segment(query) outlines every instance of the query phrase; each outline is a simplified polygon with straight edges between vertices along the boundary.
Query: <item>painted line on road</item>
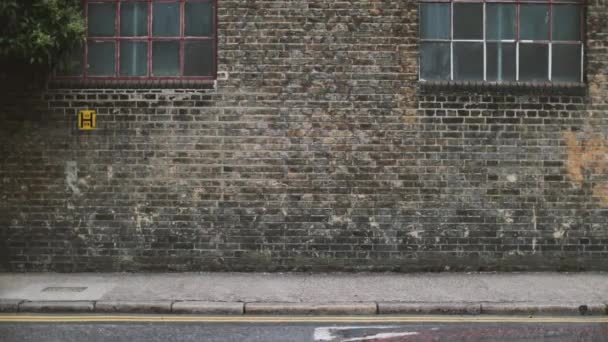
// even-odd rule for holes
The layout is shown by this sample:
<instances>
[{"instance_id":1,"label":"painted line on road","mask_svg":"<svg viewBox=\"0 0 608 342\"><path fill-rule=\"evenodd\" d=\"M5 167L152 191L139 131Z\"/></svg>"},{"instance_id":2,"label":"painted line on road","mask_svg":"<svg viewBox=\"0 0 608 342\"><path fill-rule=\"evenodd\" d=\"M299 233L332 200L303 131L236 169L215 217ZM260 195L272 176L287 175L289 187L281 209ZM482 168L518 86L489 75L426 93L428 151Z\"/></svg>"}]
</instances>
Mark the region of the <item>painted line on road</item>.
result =
<instances>
[{"instance_id":1,"label":"painted line on road","mask_svg":"<svg viewBox=\"0 0 608 342\"><path fill-rule=\"evenodd\" d=\"M156 315L39 315L5 314L0 316L0 322L18 322L25 323L29 322L52 323L83 322L155 322L178 323L280 323L339 323L344 322L355 323L379 323L383 322L398 323L608 323L608 317L559 317L487 316L457 316L453 317L443 316L185 316L172 315L168 316Z\"/></svg>"}]
</instances>

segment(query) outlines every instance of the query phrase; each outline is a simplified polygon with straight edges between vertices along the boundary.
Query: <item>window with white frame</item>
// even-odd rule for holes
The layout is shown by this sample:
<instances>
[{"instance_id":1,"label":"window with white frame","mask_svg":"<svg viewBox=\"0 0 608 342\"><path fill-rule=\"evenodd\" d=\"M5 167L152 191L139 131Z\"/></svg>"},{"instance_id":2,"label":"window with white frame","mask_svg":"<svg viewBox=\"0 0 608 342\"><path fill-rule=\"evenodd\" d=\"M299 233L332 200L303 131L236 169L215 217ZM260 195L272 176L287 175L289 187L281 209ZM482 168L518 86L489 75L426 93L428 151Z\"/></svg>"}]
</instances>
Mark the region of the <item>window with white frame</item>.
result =
<instances>
[{"instance_id":1,"label":"window with white frame","mask_svg":"<svg viewBox=\"0 0 608 342\"><path fill-rule=\"evenodd\" d=\"M420 79L424 81L449 80L458 81L515 82L558 82L579 83L583 81L583 5L576 0L516 0L512 1L500 0L432 0L420 2Z\"/></svg>"}]
</instances>

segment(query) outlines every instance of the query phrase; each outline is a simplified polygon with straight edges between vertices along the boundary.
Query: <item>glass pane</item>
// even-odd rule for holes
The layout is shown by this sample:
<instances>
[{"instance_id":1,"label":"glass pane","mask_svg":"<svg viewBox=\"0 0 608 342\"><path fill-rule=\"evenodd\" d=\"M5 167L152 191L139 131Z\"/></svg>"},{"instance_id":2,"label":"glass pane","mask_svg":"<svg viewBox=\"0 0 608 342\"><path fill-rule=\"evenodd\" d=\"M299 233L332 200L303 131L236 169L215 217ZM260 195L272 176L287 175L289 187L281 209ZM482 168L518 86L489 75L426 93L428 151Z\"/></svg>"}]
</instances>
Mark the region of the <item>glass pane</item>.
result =
<instances>
[{"instance_id":1,"label":"glass pane","mask_svg":"<svg viewBox=\"0 0 608 342\"><path fill-rule=\"evenodd\" d=\"M185 36L210 36L213 32L213 22L214 12L212 4L209 2L187 2L185 5Z\"/></svg>"},{"instance_id":2,"label":"glass pane","mask_svg":"<svg viewBox=\"0 0 608 342\"><path fill-rule=\"evenodd\" d=\"M581 46L572 44L552 44L552 81L563 82L581 82Z\"/></svg>"},{"instance_id":3,"label":"glass pane","mask_svg":"<svg viewBox=\"0 0 608 342\"><path fill-rule=\"evenodd\" d=\"M423 42L421 45L421 79L426 80L450 80L450 43L435 43Z\"/></svg>"},{"instance_id":4,"label":"glass pane","mask_svg":"<svg viewBox=\"0 0 608 342\"><path fill-rule=\"evenodd\" d=\"M519 58L520 78L521 81L540 81L544 82L548 81L548 45L544 44L520 44Z\"/></svg>"},{"instance_id":5,"label":"glass pane","mask_svg":"<svg viewBox=\"0 0 608 342\"><path fill-rule=\"evenodd\" d=\"M185 58L184 63L184 75L189 76L212 76L214 69L213 61L214 61L213 49L214 41L208 40L204 40L202 41L198 40L196 41L186 41L184 49Z\"/></svg>"},{"instance_id":6,"label":"glass pane","mask_svg":"<svg viewBox=\"0 0 608 342\"><path fill-rule=\"evenodd\" d=\"M175 76L179 75L180 67L180 47L178 41L169 41L165 42L153 42L153 76Z\"/></svg>"},{"instance_id":7,"label":"glass pane","mask_svg":"<svg viewBox=\"0 0 608 342\"><path fill-rule=\"evenodd\" d=\"M146 76L148 67L148 47L147 42L131 41L122 41L120 44L120 74L126 76Z\"/></svg>"},{"instance_id":8,"label":"glass pane","mask_svg":"<svg viewBox=\"0 0 608 342\"><path fill-rule=\"evenodd\" d=\"M580 19L580 6L574 5L555 5L553 8L553 21L552 19L553 40L562 40L577 41L581 40L580 33L581 24Z\"/></svg>"},{"instance_id":9,"label":"glass pane","mask_svg":"<svg viewBox=\"0 0 608 342\"><path fill-rule=\"evenodd\" d=\"M70 53L60 60L57 69L57 75L64 76L78 76L83 74L83 65L84 47L80 46L73 49Z\"/></svg>"},{"instance_id":10,"label":"glass pane","mask_svg":"<svg viewBox=\"0 0 608 342\"><path fill-rule=\"evenodd\" d=\"M483 39L483 4L479 3L475 4L463 3L456 3L454 6L454 39Z\"/></svg>"},{"instance_id":11,"label":"glass pane","mask_svg":"<svg viewBox=\"0 0 608 342\"><path fill-rule=\"evenodd\" d=\"M162 37L176 37L180 35L180 8L179 3L175 2L164 3L158 2L160 3L154 3L153 14L153 36Z\"/></svg>"},{"instance_id":12,"label":"glass pane","mask_svg":"<svg viewBox=\"0 0 608 342\"><path fill-rule=\"evenodd\" d=\"M114 76L115 72L115 42L89 42L88 47L88 74L94 76Z\"/></svg>"},{"instance_id":13,"label":"glass pane","mask_svg":"<svg viewBox=\"0 0 608 342\"><path fill-rule=\"evenodd\" d=\"M120 21L121 31L121 36L147 36L148 16L148 4L140 2L123 2L121 5L121 16Z\"/></svg>"},{"instance_id":14,"label":"glass pane","mask_svg":"<svg viewBox=\"0 0 608 342\"><path fill-rule=\"evenodd\" d=\"M516 81L516 43L487 43L487 81Z\"/></svg>"},{"instance_id":15,"label":"glass pane","mask_svg":"<svg viewBox=\"0 0 608 342\"><path fill-rule=\"evenodd\" d=\"M520 10L520 38L523 40L549 40L549 5L522 4Z\"/></svg>"},{"instance_id":16,"label":"glass pane","mask_svg":"<svg viewBox=\"0 0 608 342\"><path fill-rule=\"evenodd\" d=\"M95 37L115 36L116 3L92 3L88 5L88 15L87 19L88 25L88 36Z\"/></svg>"},{"instance_id":17,"label":"glass pane","mask_svg":"<svg viewBox=\"0 0 608 342\"><path fill-rule=\"evenodd\" d=\"M483 43L454 43L454 80L483 80Z\"/></svg>"},{"instance_id":18,"label":"glass pane","mask_svg":"<svg viewBox=\"0 0 608 342\"><path fill-rule=\"evenodd\" d=\"M450 4L428 3L422 3L420 6L420 32L422 39L450 39L450 29L451 25L450 20Z\"/></svg>"},{"instance_id":19,"label":"glass pane","mask_svg":"<svg viewBox=\"0 0 608 342\"><path fill-rule=\"evenodd\" d=\"M509 39L515 39L516 31L516 7L512 4L487 4L487 15L486 24L487 28L486 33L486 38L490 40Z\"/></svg>"}]
</instances>

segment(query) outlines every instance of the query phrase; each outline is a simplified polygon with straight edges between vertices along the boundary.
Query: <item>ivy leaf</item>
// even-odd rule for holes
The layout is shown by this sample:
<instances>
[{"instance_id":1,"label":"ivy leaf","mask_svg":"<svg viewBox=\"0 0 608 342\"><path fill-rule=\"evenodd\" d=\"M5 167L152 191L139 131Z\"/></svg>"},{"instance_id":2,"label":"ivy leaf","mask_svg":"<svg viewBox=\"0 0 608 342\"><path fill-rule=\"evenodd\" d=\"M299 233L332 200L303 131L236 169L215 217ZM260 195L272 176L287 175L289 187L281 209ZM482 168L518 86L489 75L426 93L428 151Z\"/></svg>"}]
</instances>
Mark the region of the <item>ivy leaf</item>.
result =
<instances>
[{"instance_id":1,"label":"ivy leaf","mask_svg":"<svg viewBox=\"0 0 608 342\"><path fill-rule=\"evenodd\" d=\"M83 42L85 38L85 29L80 0L0 0L0 54L0 58L21 59L25 62L41 64L52 64L59 60L64 52Z\"/></svg>"}]
</instances>

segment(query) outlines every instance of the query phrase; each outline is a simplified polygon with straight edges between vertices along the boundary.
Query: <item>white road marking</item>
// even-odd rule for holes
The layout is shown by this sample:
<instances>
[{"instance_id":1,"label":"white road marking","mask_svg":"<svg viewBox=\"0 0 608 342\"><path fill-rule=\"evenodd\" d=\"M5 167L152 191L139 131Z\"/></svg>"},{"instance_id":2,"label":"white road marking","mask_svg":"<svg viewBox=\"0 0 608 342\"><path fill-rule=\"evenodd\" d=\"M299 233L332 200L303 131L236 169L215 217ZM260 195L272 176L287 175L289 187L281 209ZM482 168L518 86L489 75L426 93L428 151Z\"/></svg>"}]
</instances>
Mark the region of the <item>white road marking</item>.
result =
<instances>
[{"instance_id":1,"label":"white road marking","mask_svg":"<svg viewBox=\"0 0 608 342\"><path fill-rule=\"evenodd\" d=\"M350 342L363 341L372 340L385 339L397 337L409 336L414 335L418 335L418 332L405 332L401 333L381 333L369 336L364 337L360 337L343 340L343 342Z\"/></svg>"},{"instance_id":2,"label":"white road marking","mask_svg":"<svg viewBox=\"0 0 608 342\"><path fill-rule=\"evenodd\" d=\"M385 325L381 326L352 326L330 327L323 327L315 328L314 335L314 341L317 342L328 341L332 341L336 339L335 332L343 330L362 329L385 329L396 328L396 326L390 325ZM397 337L390 333L384 334L378 334L373 336L381 336L379 337L363 337L364 339L359 338L347 340L344 341L365 341L365 339L380 338ZM419 333L413 332L404 333L404 334L413 335ZM405 335L396 335L399 336L407 336Z\"/></svg>"},{"instance_id":3,"label":"white road marking","mask_svg":"<svg viewBox=\"0 0 608 342\"><path fill-rule=\"evenodd\" d=\"M331 328L321 327L323 328L316 328L314 332L314 341L317 342L326 341L330 341L334 340L334 336L331 332Z\"/></svg>"}]
</instances>

